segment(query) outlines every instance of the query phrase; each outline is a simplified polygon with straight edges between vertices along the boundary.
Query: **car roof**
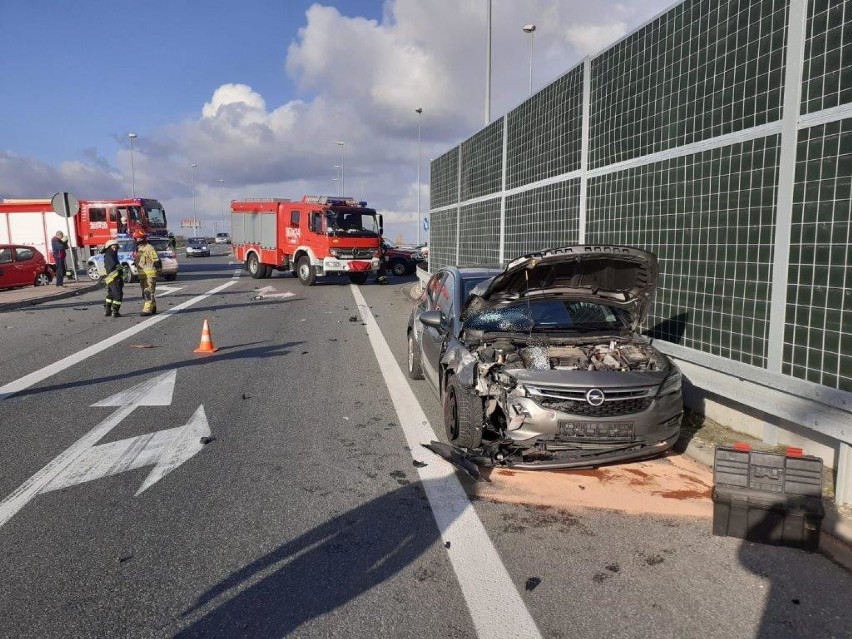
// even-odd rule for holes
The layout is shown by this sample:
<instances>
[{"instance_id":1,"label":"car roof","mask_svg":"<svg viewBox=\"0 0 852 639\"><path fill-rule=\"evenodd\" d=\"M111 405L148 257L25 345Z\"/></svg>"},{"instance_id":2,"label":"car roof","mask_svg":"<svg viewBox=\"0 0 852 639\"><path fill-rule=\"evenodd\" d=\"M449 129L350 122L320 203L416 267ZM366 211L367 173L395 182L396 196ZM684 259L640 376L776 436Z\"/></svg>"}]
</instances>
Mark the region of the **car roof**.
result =
<instances>
[{"instance_id":1,"label":"car roof","mask_svg":"<svg viewBox=\"0 0 852 639\"><path fill-rule=\"evenodd\" d=\"M479 278L485 278L494 276L504 271L500 268L494 267L470 267L446 266L439 270L451 272L457 275L462 279Z\"/></svg>"}]
</instances>

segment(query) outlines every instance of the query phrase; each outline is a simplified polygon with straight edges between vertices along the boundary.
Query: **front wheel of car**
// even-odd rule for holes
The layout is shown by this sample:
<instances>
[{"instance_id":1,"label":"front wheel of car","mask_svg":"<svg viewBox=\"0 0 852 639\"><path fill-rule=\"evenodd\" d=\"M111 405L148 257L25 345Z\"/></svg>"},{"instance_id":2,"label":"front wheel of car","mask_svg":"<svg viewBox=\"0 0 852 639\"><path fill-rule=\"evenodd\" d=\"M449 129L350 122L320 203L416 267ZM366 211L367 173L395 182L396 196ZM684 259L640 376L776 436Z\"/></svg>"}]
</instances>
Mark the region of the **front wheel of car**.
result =
<instances>
[{"instance_id":1,"label":"front wheel of car","mask_svg":"<svg viewBox=\"0 0 852 639\"><path fill-rule=\"evenodd\" d=\"M397 276L402 276L407 274L408 268L406 264L403 260L396 260L390 264L390 268L391 272Z\"/></svg>"},{"instance_id":2,"label":"front wheel of car","mask_svg":"<svg viewBox=\"0 0 852 639\"><path fill-rule=\"evenodd\" d=\"M129 265L123 265L122 270L122 278L124 282L128 284L132 282L134 279L131 269Z\"/></svg>"},{"instance_id":3,"label":"front wheel of car","mask_svg":"<svg viewBox=\"0 0 852 639\"><path fill-rule=\"evenodd\" d=\"M475 448L479 446L482 440L482 431L484 420L484 405L482 400L472 389L464 388L458 381L456 377L451 377L444 396L444 413L445 433L449 443L462 448Z\"/></svg>"},{"instance_id":4,"label":"front wheel of car","mask_svg":"<svg viewBox=\"0 0 852 639\"><path fill-rule=\"evenodd\" d=\"M421 365L421 353L416 341L414 332L410 331L408 337L408 374L411 379L419 380L424 378Z\"/></svg>"},{"instance_id":5,"label":"front wheel of car","mask_svg":"<svg viewBox=\"0 0 852 639\"><path fill-rule=\"evenodd\" d=\"M89 264L87 268L87 274L90 279L95 282L99 281L100 277L100 273L97 264Z\"/></svg>"},{"instance_id":6,"label":"front wheel of car","mask_svg":"<svg viewBox=\"0 0 852 639\"><path fill-rule=\"evenodd\" d=\"M168 274L163 277L167 281L175 281L177 277L177 273L171 273L173 274Z\"/></svg>"},{"instance_id":7,"label":"front wheel of car","mask_svg":"<svg viewBox=\"0 0 852 639\"><path fill-rule=\"evenodd\" d=\"M50 276L47 272L43 272L36 275L34 282L34 286L45 286L49 284L51 280Z\"/></svg>"}]
</instances>

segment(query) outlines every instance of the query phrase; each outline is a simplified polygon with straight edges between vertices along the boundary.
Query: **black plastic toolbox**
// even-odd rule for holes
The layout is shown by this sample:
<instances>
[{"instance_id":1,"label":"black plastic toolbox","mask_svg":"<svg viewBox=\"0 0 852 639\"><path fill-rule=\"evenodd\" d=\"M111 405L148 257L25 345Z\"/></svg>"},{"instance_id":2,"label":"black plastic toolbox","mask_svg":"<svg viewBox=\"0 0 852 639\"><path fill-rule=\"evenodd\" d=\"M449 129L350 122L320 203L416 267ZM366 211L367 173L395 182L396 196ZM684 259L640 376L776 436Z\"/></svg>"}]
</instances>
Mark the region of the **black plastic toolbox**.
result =
<instances>
[{"instance_id":1,"label":"black plastic toolbox","mask_svg":"<svg viewBox=\"0 0 852 639\"><path fill-rule=\"evenodd\" d=\"M761 543L791 546L811 551L817 551L824 512L821 495L823 466L822 459L812 456L795 456L730 447L717 447L715 452L713 502L713 535L730 536Z\"/></svg>"}]
</instances>

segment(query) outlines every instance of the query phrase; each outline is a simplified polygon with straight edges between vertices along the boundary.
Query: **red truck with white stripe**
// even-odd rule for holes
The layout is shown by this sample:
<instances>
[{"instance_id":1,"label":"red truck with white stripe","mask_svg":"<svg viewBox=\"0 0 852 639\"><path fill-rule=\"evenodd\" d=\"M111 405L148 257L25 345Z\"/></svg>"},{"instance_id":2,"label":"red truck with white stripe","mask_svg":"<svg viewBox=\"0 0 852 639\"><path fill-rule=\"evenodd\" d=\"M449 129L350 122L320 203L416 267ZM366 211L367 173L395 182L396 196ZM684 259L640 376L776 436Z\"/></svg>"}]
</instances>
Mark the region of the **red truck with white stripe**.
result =
<instances>
[{"instance_id":1,"label":"red truck with white stripe","mask_svg":"<svg viewBox=\"0 0 852 639\"><path fill-rule=\"evenodd\" d=\"M269 278L273 270L291 272L307 287L315 283L317 277L332 274L346 274L353 283L360 284L379 269L381 237L383 230L382 216L364 202L348 197L318 196L305 195L300 202L277 198L231 201L231 236L235 258L243 263L253 278Z\"/></svg>"},{"instance_id":2,"label":"red truck with white stripe","mask_svg":"<svg viewBox=\"0 0 852 639\"><path fill-rule=\"evenodd\" d=\"M72 235L68 238L71 248L80 248L88 256L110 239L114 239L120 233L133 233L137 228L154 235L167 233L167 223L165 211L159 201L146 198L81 201L79 213L68 221ZM0 243L22 244L36 247L51 264L55 264L49 242L58 230L66 232L66 219L54 212L50 199L0 199ZM126 224L122 224L121 219L126 218Z\"/></svg>"}]
</instances>

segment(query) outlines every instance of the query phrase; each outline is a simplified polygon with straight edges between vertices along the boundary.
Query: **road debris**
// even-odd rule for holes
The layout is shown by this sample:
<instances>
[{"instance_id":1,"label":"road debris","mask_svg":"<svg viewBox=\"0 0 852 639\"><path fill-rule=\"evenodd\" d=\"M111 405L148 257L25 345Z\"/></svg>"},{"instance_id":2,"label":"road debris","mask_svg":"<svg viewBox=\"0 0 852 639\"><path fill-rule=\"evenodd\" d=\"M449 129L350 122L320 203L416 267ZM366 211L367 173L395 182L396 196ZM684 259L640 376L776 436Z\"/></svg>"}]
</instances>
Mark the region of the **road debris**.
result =
<instances>
[{"instance_id":1,"label":"road debris","mask_svg":"<svg viewBox=\"0 0 852 639\"><path fill-rule=\"evenodd\" d=\"M144 349L155 348L158 346L153 344L147 343L143 343L141 344L129 344L128 347L131 348Z\"/></svg>"},{"instance_id":2,"label":"road debris","mask_svg":"<svg viewBox=\"0 0 852 639\"><path fill-rule=\"evenodd\" d=\"M471 461L462 455L456 447L437 441L432 441L428 444L422 444L422 446L430 450L434 453L443 458L476 480L480 480L481 476L478 467Z\"/></svg>"},{"instance_id":3,"label":"road debris","mask_svg":"<svg viewBox=\"0 0 852 639\"><path fill-rule=\"evenodd\" d=\"M534 590L541 582L541 578L537 577L531 577L527 579L525 586L525 590L530 592Z\"/></svg>"},{"instance_id":4,"label":"road debris","mask_svg":"<svg viewBox=\"0 0 852 639\"><path fill-rule=\"evenodd\" d=\"M428 464L415 459L414 461L413 459L413 465L417 468L422 468L427 466Z\"/></svg>"},{"instance_id":5,"label":"road debris","mask_svg":"<svg viewBox=\"0 0 852 639\"><path fill-rule=\"evenodd\" d=\"M202 445L206 445L214 441L216 441L216 437L212 436L205 436L200 438L200 442Z\"/></svg>"}]
</instances>

